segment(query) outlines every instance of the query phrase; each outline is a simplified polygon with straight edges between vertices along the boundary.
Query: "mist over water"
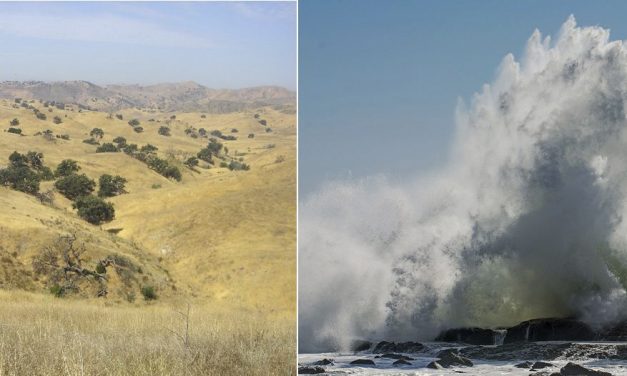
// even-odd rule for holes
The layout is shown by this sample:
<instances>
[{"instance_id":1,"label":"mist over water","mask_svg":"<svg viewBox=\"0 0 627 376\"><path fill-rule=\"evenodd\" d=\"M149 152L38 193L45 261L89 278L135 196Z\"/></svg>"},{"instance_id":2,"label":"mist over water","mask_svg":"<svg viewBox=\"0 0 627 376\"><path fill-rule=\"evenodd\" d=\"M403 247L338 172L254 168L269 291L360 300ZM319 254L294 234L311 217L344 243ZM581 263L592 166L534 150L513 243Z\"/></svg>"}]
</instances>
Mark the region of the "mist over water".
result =
<instances>
[{"instance_id":1,"label":"mist over water","mask_svg":"<svg viewBox=\"0 0 627 376\"><path fill-rule=\"evenodd\" d=\"M574 17L569 17L554 40L535 31L529 39L524 56L518 61L510 54L503 59L493 83L484 86L466 105L462 103L457 108L456 135L448 165L436 174L418 177L410 184L393 184L381 177L345 182L333 182L301 204L299 242L299 343L301 352L330 350L335 347L346 348L352 339L431 340L441 329L460 326L498 327L537 317L575 316L598 327L627 317L627 226L622 219L627 212L627 124L624 105L627 99L627 50L622 41L610 41L609 31L599 27L577 27Z\"/></svg>"}]
</instances>

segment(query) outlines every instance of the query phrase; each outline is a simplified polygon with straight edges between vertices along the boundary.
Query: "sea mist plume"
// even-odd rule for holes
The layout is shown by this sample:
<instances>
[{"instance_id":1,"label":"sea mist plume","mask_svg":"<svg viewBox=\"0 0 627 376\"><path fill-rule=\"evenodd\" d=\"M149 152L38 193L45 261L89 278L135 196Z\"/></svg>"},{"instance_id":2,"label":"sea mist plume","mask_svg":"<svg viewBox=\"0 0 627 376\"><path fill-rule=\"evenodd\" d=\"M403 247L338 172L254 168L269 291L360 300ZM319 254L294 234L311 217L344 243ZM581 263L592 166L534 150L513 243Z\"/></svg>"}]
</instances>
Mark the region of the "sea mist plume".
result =
<instances>
[{"instance_id":1,"label":"sea mist plume","mask_svg":"<svg viewBox=\"0 0 627 376\"><path fill-rule=\"evenodd\" d=\"M572 15L563 25L555 42L535 31L530 38L521 62L508 55L504 58L493 83L474 96L467 109L461 103L457 112L457 132L449 164L436 175L419 178L412 184L394 185L381 178L331 183L305 201L300 210L299 259L299 342L301 352L347 348L352 339L431 340L441 329L460 326L501 326L536 317L575 316L597 326L627 318L627 227L622 218L626 212L627 176L627 124L625 114L627 95L627 50L621 41L609 41L609 31L598 27L577 27Z\"/></svg>"}]
</instances>

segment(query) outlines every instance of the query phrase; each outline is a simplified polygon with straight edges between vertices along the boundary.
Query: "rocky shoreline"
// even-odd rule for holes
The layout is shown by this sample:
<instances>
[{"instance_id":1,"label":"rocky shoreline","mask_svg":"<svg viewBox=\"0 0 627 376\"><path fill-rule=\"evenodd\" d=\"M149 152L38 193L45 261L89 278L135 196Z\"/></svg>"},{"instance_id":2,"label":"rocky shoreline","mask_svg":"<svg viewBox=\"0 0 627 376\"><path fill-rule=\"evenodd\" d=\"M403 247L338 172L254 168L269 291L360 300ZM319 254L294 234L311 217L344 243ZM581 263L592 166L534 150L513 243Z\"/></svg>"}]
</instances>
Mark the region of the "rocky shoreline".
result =
<instances>
[{"instance_id":1,"label":"rocky shoreline","mask_svg":"<svg viewBox=\"0 0 627 376\"><path fill-rule=\"evenodd\" d=\"M457 372L477 374L468 370L478 361L511 362L512 367L528 370L530 375L542 376L557 375L611 375L611 373L582 366L581 362L593 359L627 363L627 344L618 341L627 341L627 324L623 323L606 328L596 330L585 323L571 318L545 318L526 321L509 328L494 329L476 328L457 328L445 330L430 343L380 341L376 343L363 340L355 341L351 347L351 352L357 357L346 366L373 367L388 367L419 368L437 370L453 369ZM299 364L299 374L317 374L328 373L334 365L334 360L326 358L306 364ZM429 359L428 363L416 361L416 358ZM558 367L551 361L560 361L563 365Z\"/></svg>"}]
</instances>

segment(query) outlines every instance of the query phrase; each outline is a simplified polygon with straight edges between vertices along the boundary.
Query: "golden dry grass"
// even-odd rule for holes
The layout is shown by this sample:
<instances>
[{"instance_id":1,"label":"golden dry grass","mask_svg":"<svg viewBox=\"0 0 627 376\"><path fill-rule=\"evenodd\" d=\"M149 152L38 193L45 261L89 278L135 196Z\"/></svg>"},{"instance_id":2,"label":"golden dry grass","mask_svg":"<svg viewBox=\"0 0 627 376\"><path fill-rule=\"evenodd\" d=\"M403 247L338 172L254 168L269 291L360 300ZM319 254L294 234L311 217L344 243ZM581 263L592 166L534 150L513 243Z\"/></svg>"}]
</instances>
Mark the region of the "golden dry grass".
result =
<instances>
[{"instance_id":1,"label":"golden dry grass","mask_svg":"<svg viewBox=\"0 0 627 376\"><path fill-rule=\"evenodd\" d=\"M0 100L0 130L8 128L10 119L19 118L24 137L0 131L0 168L12 151L43 151L45 164L53 169L63 158L77 159L84 173L94 180L105 173L125 176L129 193L109 199L115 204L116 220L102 226L93 226L80 219L65 198L56 193L53 207L40 204L35 198L0 186L0 375L223 375L238 374L279 375L295 373L296 249L296 139L295 116L264 108L249 112L202 116L198 113L176 113L176 120L170 123L172 137L159 136L157 130L172 114L133 109L122 111L125 120L110 119L102 112L54 110L51 114L38 103L32 103L49 116L45 121L36 119L31 110L12 108L12 101ZM160 299L148 305L137 290L135 302L127 302L116 279L111 277L108 299L51 297L43 281L32 277L31 259L44 245L67 232L77 233L86 244L89 263L113 252L127 257L144 270L141 283L154 284ZM104 129L103 143L121 135L131 143L157 145L160 158L175 158L183 173L183 180L177 183L164 178L124 153L95 153L95 146L82 143L94 126ZM231 134L231 128L238 128L238 141L224 141L231 155L243 156L251 171L233 171L223 168L189 170L179 163L205 146L208 140L189 138L184 131L189 126ZM173 311L189 303L192 307L191 340L188 351L170 330L181 327L180 316ZM35 134L46 129L70 136L70 140L47 140ZM137 135L127 123L130 118L139 118L145 131ZM267 134L252 116L258 112L274 130ZM62 116L63 124L52 124L54 115ZM43 182L42 191L52 187L52 182ZM116 236L106 229L122 229Z\"/></svg>"},{"instance_id":2,"label":"golden dry grass","mask_svg":"<svg viewBox=\"0 0 627 376\"><path fill-rule=\"evenodd\" d=\"M189 346L185 346L179 336L184 334L186 321L175 310L185 310L184 306L153 305L140 307L128 306L107 306L101 301L87 304L83 301L58 299L52 297L19 292L0 291L0 299L3 303L0 309L0 375L257 375L295 375L295 336L293 324L290 320L277 320L245 312L235 313L214 308L192 305L190 313Z\"/></svg>"}]
</instances>

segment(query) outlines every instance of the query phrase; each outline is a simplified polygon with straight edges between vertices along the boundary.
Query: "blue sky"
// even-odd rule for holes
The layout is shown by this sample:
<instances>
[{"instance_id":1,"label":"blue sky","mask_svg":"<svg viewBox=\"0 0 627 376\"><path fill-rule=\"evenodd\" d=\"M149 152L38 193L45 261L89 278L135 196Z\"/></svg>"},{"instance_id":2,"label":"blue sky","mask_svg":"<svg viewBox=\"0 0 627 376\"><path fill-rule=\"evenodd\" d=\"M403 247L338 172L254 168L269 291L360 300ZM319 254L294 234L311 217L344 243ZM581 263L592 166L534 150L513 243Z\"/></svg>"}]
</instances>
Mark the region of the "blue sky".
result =
<instances>
[{"instance_id":1,"label":"blue sky","mask_svg":"<svg viewBox=\"0 0 627 376\"><path fill-rule=\"evenodd\" d=\"M536 27L545 35L555 35L570 14L574 14L579 25L599 25L610 29L612 39L627 39L627 24L624 19L627 9L627 2L621 1L533 0L519 1L485 0L478 1L456 0L375 1L371 0L301 0L299 7L299 184L301 198L305 198L319 187L322 182L332 179L383 174L398 180L438 168L445 162L453 134L455 105L460 97L467 101L483 84L491 81L502 58L510 52L519 58L531 33Z\"/></svg>"},{"instance_id":2,"label":"blue sky","mask_svg":"<svg viewBox=\"0 0 627 376\"><path fill-rule=\"evenodd\" d=\"M235 88L262 85L279 85L294 90L296 86L296 5L292 2L224 2L204 3L178 2L144 3L140 2L62 3L0 3L0 80L86 80L101 84L114 83L137 83L144 84L192 80L213 88Z\"/></svg>"}]
</instances>

